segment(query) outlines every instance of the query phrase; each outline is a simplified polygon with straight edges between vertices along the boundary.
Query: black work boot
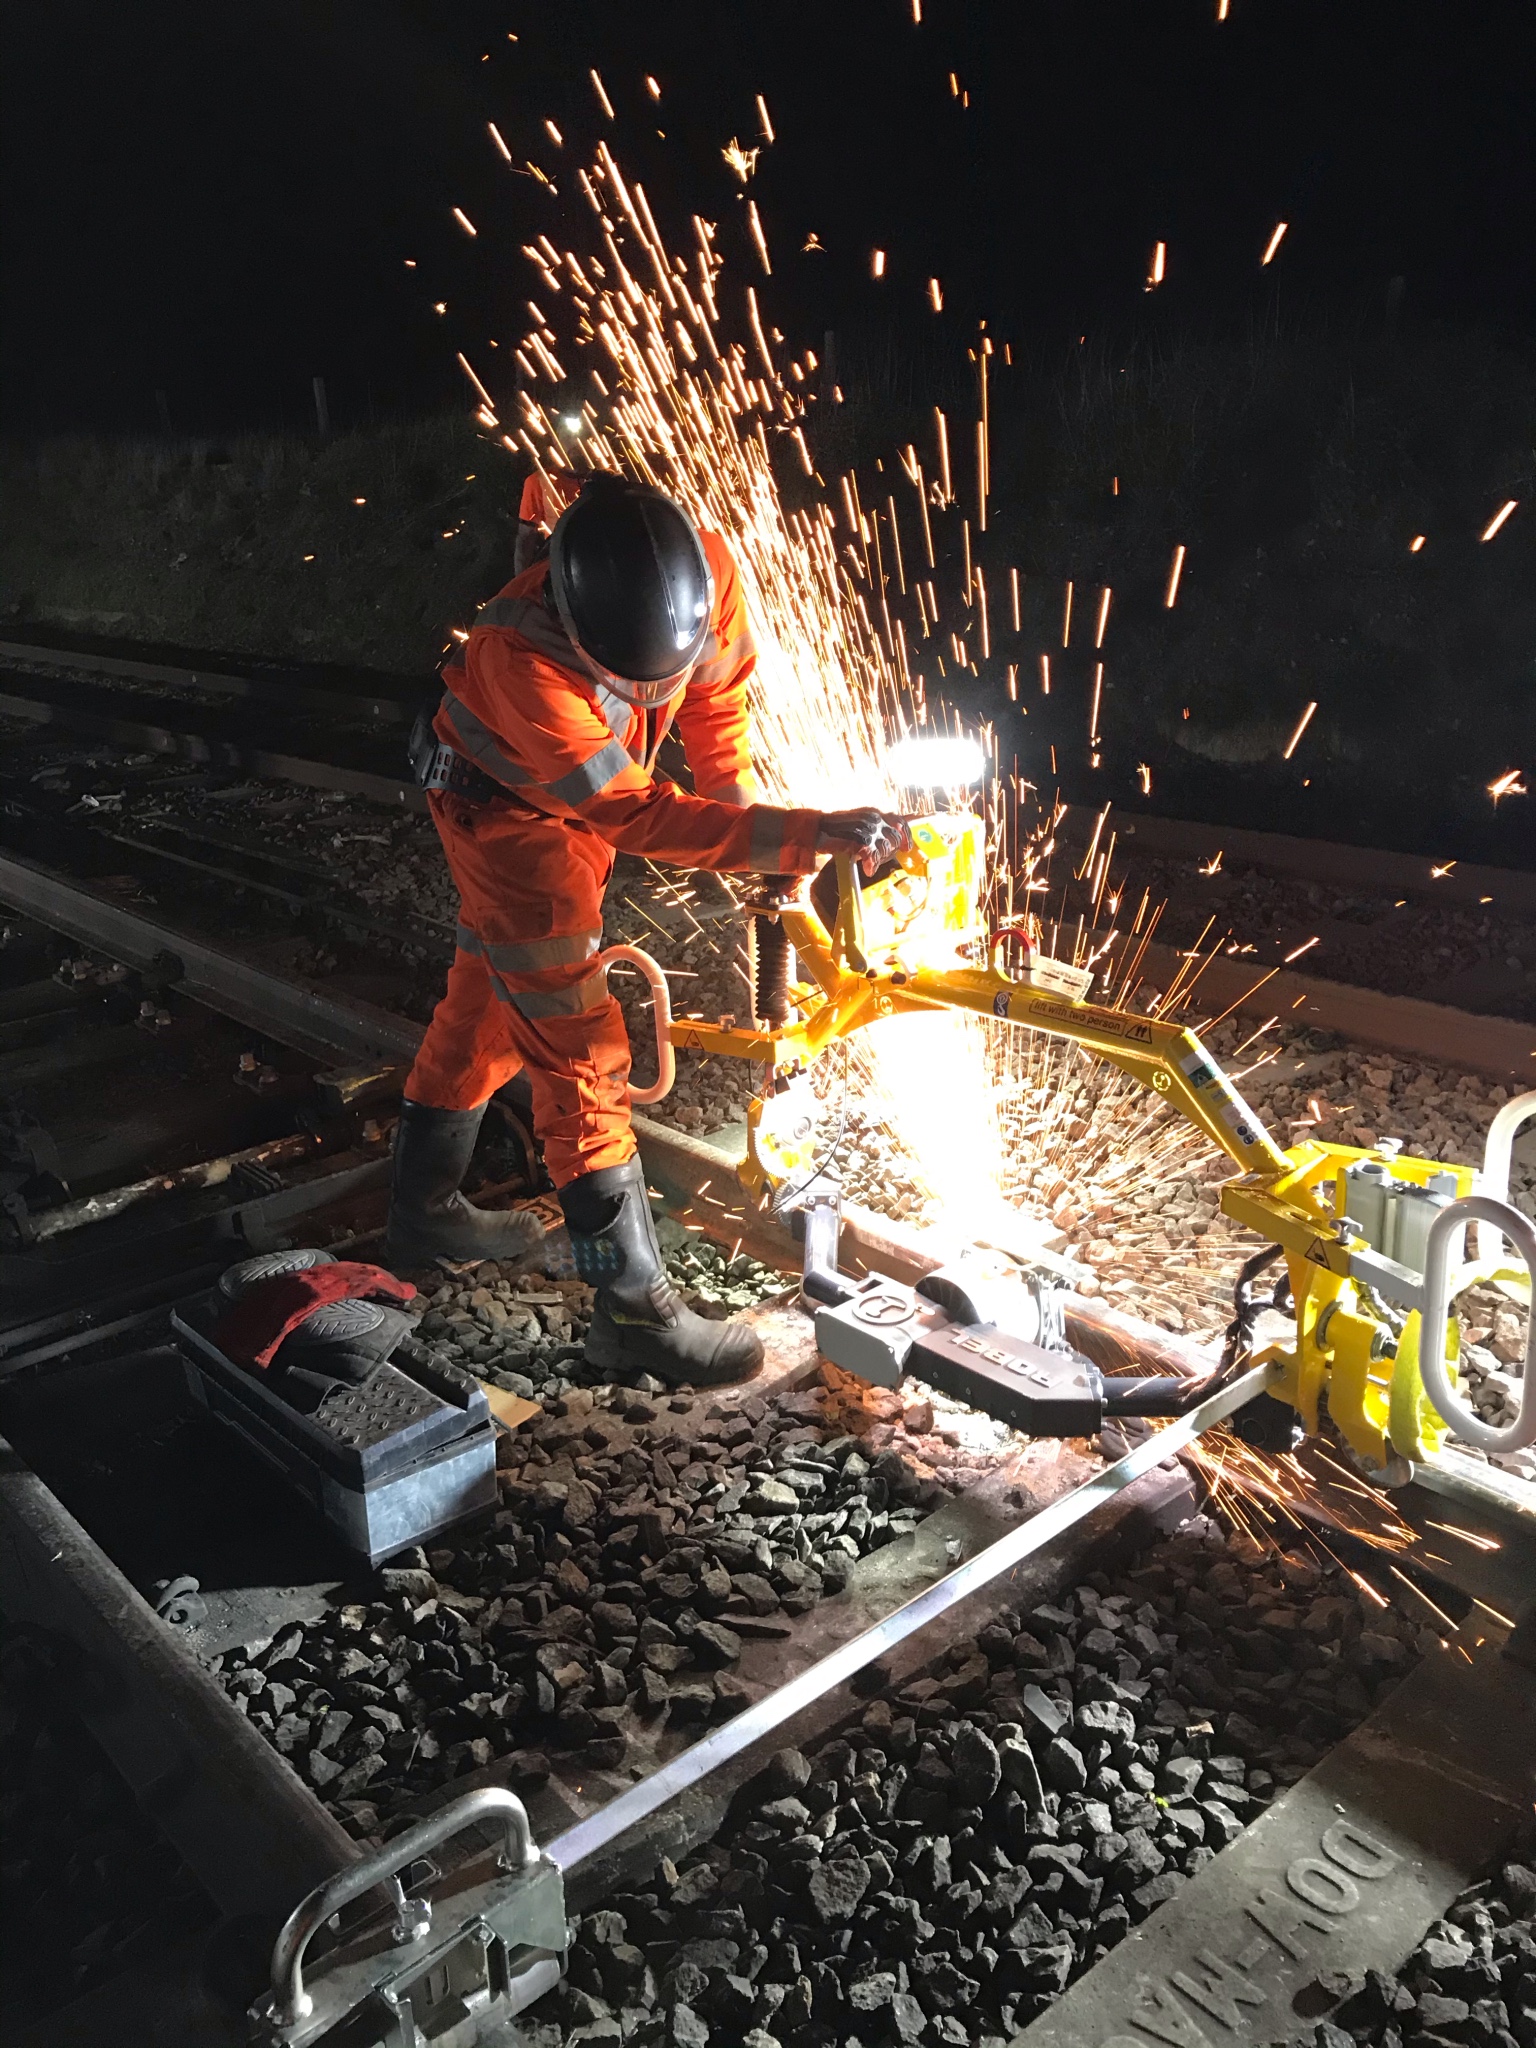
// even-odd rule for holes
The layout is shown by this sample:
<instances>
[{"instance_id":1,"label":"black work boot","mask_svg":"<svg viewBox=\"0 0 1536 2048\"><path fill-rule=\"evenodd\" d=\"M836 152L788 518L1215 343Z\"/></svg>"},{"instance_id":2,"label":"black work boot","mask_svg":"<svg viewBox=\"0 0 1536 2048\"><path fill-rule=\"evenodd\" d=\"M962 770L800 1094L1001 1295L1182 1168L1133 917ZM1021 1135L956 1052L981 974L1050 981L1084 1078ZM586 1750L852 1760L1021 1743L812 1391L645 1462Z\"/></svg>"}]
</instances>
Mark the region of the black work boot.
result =
<instances>
[{"instance_id":1,"label":"black work boot","mask_svg":"<svg viewBox=\"0 0 1536 2048\"><path fill-rule=\"evenodd\" d=\"M644 1371L669 1384L720 1385L748 1378L762 1362L764 1348L755 1333L737 1323L709 1321L686 1308L662 1263L640 1160L636 1156L621 1165L588 1173L559 1191L578 1273L598 1291L584 1351L588 1362L607 1371Z\"/></svg>"},{"instance_id":2,"label":"black work boot","mask_svg":"<svg viewBox=\"0 0 1536 2048\"><path fill-rule=\"evenodd\" d=\"M386 1257L399 1265L422 1266L441 1258L458 1261L521 1259L544 1239L544 1227L533 1214L522 1211L483 1211L470 1204L460 1191L486 1105L463 1112L432 1107L403 1100L395 1135L391 1202L384 1248Z\"/></svg>"}]
</instances>

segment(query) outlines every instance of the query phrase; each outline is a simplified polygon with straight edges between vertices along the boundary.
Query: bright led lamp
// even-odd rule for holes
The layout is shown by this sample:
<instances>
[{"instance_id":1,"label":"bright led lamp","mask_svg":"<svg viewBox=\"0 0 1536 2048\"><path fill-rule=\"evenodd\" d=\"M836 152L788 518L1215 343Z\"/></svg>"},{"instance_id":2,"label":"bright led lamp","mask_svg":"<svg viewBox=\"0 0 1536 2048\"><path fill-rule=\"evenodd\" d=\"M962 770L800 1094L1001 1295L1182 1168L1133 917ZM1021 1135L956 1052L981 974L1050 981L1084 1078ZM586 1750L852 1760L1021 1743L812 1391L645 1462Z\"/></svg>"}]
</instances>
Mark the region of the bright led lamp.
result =
<instances>
[{"instance_id":1,"label":"bright led lamp","mask_svg":"<svg viewBox=\"0 0 1536 2048\"><path fill-rule=\"evenodd\" d=\"M978 741L963 735L908 736L890 749L885 763L893 779L906 790L941 789L973 785L982 780L986 772L986 757Z\"/></svg>"}]
</instances>

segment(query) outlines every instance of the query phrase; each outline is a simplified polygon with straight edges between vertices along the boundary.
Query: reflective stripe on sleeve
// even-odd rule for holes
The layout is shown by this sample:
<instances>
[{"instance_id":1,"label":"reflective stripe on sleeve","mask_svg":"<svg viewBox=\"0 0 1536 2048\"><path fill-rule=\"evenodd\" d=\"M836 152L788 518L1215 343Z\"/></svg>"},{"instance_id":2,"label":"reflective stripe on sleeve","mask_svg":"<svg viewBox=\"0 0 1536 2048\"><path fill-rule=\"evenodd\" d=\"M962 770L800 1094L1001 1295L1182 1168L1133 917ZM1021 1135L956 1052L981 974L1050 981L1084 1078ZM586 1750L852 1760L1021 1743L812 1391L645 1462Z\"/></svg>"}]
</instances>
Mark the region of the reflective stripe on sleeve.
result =
<instances>
[{"instance_id":1,"label":"reflective stripe on sleeve","mask_svg":"<svg viewBox=\"0 0 1536 2048\"><path fill-rule=\"evenodd\" d=\"M702 790L697 793L709 800L726 804L739 808L746 808L756 800L751 785L744 782L736 781L711 790Z\"/></svg>"},{"instance_id":2,"label":"reflective stripe on sleeve","mask_svg":"<svg viewBox=\"0 0 1536 2048\"><path fill-rule=\"evenodd\" d=\"M472 955L480 955L483 950L480 940L461 920L456 926L455 937L456 949Z\"/></svg>"},{"instance_id":3,"label":"reflective stripe on sleeve","mask_svg":"<svg viewBox=\"0 0 1536 2048\"><path fill-rule=\"evenodd\" d=\"M600 972L569 988L546 991L509 990L499 975L492 975L493 990L499 999L514 1007L527 1019L537 1020L549 1017L579 1015L600 1006L608 997L606 975Z\"/></svg>"},{"instance_id":4,"label":"reflective stripe on sleeve","mask_svg":"<svg viewBox=\"0 0 1536 2048\"><path fill-rule=\"evenodd\" d=\"M635 765L622 743L616 737L608 742L587 760L555 781L542 785L548 794L573 807L600 793L627 769Z\"/></svg>"}]
</instances>

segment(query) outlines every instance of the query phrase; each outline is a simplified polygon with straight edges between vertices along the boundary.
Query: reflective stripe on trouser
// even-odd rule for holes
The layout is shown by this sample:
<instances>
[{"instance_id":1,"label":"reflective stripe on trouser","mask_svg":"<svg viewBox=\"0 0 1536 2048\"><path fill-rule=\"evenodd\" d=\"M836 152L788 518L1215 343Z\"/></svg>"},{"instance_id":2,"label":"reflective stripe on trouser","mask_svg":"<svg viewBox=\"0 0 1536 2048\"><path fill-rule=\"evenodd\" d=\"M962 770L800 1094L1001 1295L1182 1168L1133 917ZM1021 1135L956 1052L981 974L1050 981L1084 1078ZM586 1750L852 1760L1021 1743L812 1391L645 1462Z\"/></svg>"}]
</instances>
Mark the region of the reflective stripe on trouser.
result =
<instances>
[{"instance_id":1,"label":"reflective stripe on trouser","mask_svg":"<svg viewBox=\"0 0 1536 2048\"><path fill-rule=\"evenodd\" d=\"M621 1010L589 963L601 944L601 901L613 857L610 848L586 827L511 805L472 807L450 796L434 795L428 800L462 900L460 941L447 983L406 1084L408 1099L443 1108L475 1107L526 1066L533 1088L535 1125L557 1187L586 1172L621 1163L634 1152L628 1104L629 1046Z\"/></svg>"}]
</instances>

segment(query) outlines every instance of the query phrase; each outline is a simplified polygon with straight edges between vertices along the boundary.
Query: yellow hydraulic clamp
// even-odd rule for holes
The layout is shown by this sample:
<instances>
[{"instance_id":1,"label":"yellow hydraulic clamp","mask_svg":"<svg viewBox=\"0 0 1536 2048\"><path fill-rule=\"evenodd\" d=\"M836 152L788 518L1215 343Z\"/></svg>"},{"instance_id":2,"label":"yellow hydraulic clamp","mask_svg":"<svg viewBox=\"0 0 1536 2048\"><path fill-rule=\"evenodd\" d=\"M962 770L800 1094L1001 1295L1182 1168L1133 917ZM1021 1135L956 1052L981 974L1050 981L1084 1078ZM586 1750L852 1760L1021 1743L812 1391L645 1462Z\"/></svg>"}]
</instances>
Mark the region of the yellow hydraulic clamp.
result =
<instances>
[{"instance_id":1,"label":"yellow hydraulic clamp","mask_svg":"<svg viewBox=\"0 0 1536 2048\"><path fill-rule=\"evenodd\" d=\"M1313 1140L1282 1151L1194 1032L1162 1018L1090 1002L1091 972L1024 947L1020 974L1002 972L1003 935L989 931L979 905L986 861L982 820L954 813L913 821L910 848L865 883L848 855L830 860L811 885L786 879L747 905L758 921L757 1022L678 1016L666 1025L671 1044L762 1063L767 1079L751 1106L742 1181L755 1198L777 1202L816 1175L817 1105L809 1093L808 1071L833 1042L881 1018L953 1008L1069 1039L1153 1088L1225 1153L1238 1172L1220 1191L1221 1210L1284 1254L1295 1318L1295 1341L1260 1349L1251 1362L1269 1366L1269 1392L1292 1407L1311 1434L1325 1411L1365 1467L1379 1471L1435 1455L1449 1431L1490 1449L1536 1442L1536 1402L1528 1397L1516 1422L1496 1431L1471 1413L1454 1392L1459 1332L1448 1306L1464 1288L1484 1279L1528 1300L1536 1234L1484 1172L1405 1156L1388 1142L1366 1150ZM1510 1124L1536 1109L1536 1094L1508 1107L1499 1136L1506 1178ZM1522 1251L1524 1271L1499 1250L1500 1230ZM1469 1220L1482 1256L1464 1257ZM788 981L790 950L807 980Z\"/></svg>"}]
</instances>

